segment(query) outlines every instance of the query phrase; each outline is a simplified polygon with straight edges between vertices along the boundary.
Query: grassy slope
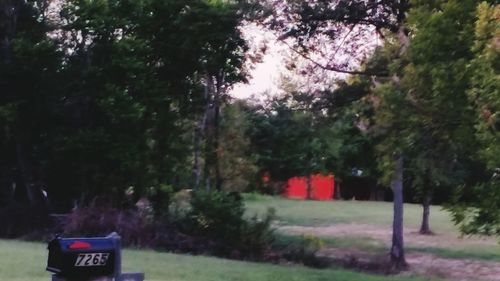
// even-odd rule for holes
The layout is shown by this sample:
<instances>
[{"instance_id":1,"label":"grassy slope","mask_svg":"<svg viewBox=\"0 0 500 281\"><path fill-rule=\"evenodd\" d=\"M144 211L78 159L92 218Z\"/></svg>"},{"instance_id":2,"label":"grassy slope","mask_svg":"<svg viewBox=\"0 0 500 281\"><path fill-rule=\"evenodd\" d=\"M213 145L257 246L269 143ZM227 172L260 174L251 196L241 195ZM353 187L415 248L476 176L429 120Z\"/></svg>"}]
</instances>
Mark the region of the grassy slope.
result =
<instances>
[{"instance_id":1,"label":"grassy slope","mask_svg":"<svg viewBox=\"0 0 500 281\"><path fill-rule=\"evenodd\" d=\"M349 281L354 280L373 281L396 280L426 280L398 277L391 278L379 276L373 276L342 270L319 270L306 268L298 266L277 266L273 265L234 261L205 257L196 257L147 251L127 250L124 254L124 271L146 271L146 280L153 281L234 281L264 281L268 280L281 281L319 281L324 280ZM47 251L44 244L4 240L0 240L0 281L43 281L50 280L49 274L44 271Z\"/></svg>"},{"instance_id":2,"label":"grassy slope","mask_svg":"<svg viewBox=\"0 0 500 281\"><path fill-rule=\"evenodd\" d=\"M274 197L251 194L244 195L249 215L265 213L268 207L276 208L277 218L280 224L290 225L317 226L346 223L376 225L390 228L392 224L392 203L386 202L344 201L315 201L289 200L278 197ZM446 258L465 258L500 261L500 246L494 246L471 244L465 242L451 247L436 246L407 245L407 250L431 253ZM387 246L384 242L365 236L348 236L344 237L321 237L327 245L340 248L353 248L378 253L387 251ZM439 206L432 206L430 222L432 230L438 233L459 237L459 232L452 222L450 215ZM404 220L405 228L415 231L419 229L421 221L422 207L416 204L404 204Z\"/></svg>"},{"instance_id":3,"label":"grassy slope","mask_svg":"<svg viewBox=\"0 0 500 281\"><path fill-rule=\"evenodd\" d=\"M388 226L392 225L392 203L386 202L346 201L319 201L289 200L278 197L273 197L257 195L246 195L247 201L246 205L248 209L249 214L258 213L264 213L268 207L274 207L277 211L279 223L295 225L312 226L328 225L340 223L353 223L368 224ZM431 206L431 227L438 232L453 232L458 234L456 228L451 221L448 213L444 211L438 206ZM405 204L404 215L404 219L405 227L418 229L420 225L422 212L421 206L416 204Z\"/></svg>"}]
</instances>

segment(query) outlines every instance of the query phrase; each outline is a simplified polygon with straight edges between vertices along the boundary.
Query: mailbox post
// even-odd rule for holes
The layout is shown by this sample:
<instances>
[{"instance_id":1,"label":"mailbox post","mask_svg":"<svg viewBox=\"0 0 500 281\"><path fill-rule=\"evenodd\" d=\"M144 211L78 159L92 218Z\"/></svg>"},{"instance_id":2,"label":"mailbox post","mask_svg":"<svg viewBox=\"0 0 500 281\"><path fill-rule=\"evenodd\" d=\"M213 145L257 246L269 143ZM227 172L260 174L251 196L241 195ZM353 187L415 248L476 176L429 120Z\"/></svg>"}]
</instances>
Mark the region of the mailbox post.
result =
<instances>
[{"instance_id":1,"label":"mailbox post","mask_svg":"<svg viewBox=\"0 0 500 281\"><path fill-rule=\"evenodd\" d=\"M50 242L48 246L49 253L47 265L47 271L53 272L52 281L144 281L144 273L121 273L121 237L114 232L105 237L83 238L65 238L57 237Z\"/></svg>"}]
</instances>

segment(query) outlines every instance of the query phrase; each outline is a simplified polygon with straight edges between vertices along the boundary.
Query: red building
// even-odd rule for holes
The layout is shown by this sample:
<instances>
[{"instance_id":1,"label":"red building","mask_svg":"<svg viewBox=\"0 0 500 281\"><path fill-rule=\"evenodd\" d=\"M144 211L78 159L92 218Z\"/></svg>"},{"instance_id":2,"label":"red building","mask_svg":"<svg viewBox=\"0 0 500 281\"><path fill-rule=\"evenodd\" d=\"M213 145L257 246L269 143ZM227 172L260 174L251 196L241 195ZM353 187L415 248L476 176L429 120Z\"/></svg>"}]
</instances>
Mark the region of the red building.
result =
<instances>
[{"instance_id":1,"label":"red building","mask_svg":"<svg viewBox=\"0 0 500 281\"><path fill-rule=\"evenodd\" d=\"M310 181L311 179L311 187L310 198L308 198L307 177L294 177L289 179L284 193L284 196L288 198L299 199L327 200L332 200L334 196L334 185L335 183L333 175L324 176L322 175L312 175Z\"/></svg>"}]
</instances>

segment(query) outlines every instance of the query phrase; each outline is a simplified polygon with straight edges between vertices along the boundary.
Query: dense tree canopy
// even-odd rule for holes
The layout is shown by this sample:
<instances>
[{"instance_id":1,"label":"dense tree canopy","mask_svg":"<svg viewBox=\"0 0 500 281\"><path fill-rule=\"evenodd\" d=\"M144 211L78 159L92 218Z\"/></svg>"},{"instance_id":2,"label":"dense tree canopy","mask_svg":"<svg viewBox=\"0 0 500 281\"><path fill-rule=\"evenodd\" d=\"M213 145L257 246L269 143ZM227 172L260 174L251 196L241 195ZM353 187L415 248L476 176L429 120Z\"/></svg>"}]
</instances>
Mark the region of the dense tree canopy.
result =
<instances>
[{"instance_id":1,"label":"dense tree canopy","mask_svg":"<svg viewBox=\"0 0 500 281\"><path fill-rule=\"evenodd\" d=\"M9 17L2 17L0 28L2 37L1 70L2 101L0 105L2 132L2 156L2 192L44 188L55 205L65 208L75 199L88 200L98 195L109 195L119 203L126 189L140 196L146 188L164 185L179 185L181 181L189 182L191 135L195 120L204 102L203 87L206 75L224 75L216 87L228 87L233 83L245 78L241 67L246 46L237 28L240 20L238 5L222 1L97 1L75 0L64 2L57 15L48 1L2 1L2 11Z\"/></svg>"},{"instance_id":2,"label":"dense tree canopy","mask_svg":"<svg viewBox=\"0 0 500 281\"><path fill-rule=\"evenodd\" d=\"M499 49L498 40L500 33L498 22L500 15L500 5L481 2L475 11L474 39L469 46L473 56L468 65L470 84L468 91L469 100L475 114L474 122L475 133L478 143L474 148L476 159L486 167L484 171L485 175L474 184L468 183L474 187L468 192L468 186L464 186L460 191L470 195L466 197L461 194L457 195L455 208L452 208L455 221L461 224L462 231L469 234L486 234L500 236L500 179L499 175L500 135L499 117L500 107Z\"/></svg>"}]
</instances>

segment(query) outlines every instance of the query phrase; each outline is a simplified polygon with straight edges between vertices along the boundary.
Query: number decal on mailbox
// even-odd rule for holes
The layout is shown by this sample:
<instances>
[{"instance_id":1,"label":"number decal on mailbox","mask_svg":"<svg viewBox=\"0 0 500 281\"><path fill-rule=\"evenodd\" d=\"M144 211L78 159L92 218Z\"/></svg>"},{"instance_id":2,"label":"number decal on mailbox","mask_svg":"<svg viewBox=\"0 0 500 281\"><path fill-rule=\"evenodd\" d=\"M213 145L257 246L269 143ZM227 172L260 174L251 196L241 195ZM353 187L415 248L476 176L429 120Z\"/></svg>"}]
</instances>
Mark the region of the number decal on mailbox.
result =
<instances>
[{"instance_id":1,"label":"number decal on mailbox","mask_svg":"<svg viewBox=\"0 0 500 281\"><path fill-rule=\"evenodd\" d=\"M75 266L105 266L107 263L109 257L109 253L86 253L82 254L79 254L75 263Z\"/></svg>"}]
</instances>

